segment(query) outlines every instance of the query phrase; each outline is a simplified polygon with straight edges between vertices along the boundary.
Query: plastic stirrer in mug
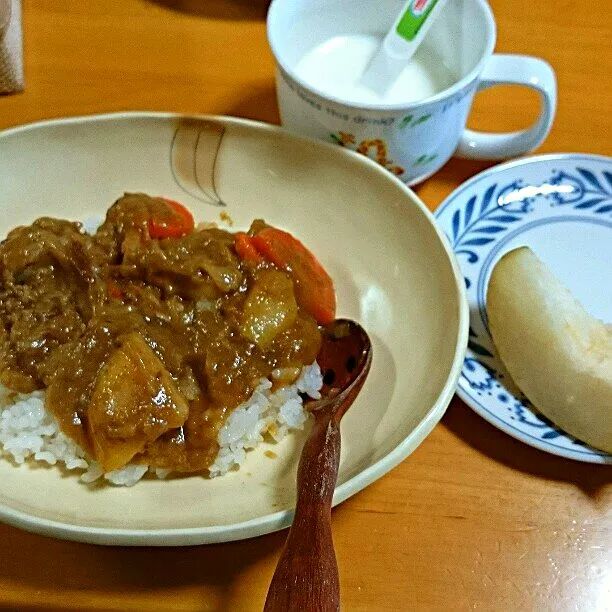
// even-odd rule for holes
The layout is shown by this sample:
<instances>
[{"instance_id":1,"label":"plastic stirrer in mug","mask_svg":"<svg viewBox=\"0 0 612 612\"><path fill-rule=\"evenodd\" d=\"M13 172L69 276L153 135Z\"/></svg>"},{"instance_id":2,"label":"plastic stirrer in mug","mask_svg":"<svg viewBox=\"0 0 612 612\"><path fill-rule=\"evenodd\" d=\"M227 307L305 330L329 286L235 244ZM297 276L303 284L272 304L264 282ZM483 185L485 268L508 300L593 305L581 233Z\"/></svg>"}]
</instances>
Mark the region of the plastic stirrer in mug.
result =
<instances>
[{"instance_id":1,"label":"plastic stirrer in mug","mask_svg":"<svg viewBox=\"0 0 612 612\"><path fill-rule=\"evenodd\" d=\"M429 29L448 0L408 0L389 31L360 79L360 84L382 96L388 91L406 66L423 40Z\"/></svg>"}]
</instances>

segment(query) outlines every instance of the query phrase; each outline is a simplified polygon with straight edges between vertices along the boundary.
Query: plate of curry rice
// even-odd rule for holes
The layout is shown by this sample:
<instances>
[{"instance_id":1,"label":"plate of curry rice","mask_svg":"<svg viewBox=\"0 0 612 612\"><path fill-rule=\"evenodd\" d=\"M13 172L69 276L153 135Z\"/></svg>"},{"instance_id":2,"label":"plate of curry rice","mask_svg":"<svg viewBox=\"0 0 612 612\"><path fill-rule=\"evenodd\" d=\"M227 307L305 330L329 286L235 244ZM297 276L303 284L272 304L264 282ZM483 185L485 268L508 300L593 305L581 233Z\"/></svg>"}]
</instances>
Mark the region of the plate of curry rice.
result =
<instances>
[{"instance_id":1,"label":"plate of curry rice","mask_svg":"<svg viewBox=\"0 0 612 612\"><path fill-rule=\"evenodd\" d=\"M45 121L0 131L0 482L0 521L43 535L97 544L177 546L239 540L288 527L295 501L295 479L301 448L311 424L305 402L317 397L325 375L315 363L323 326L336 318L352 318L364 326L373 341L373 364L363 390L342 422L342 452L334 504L342 502L388 472L411 453L438 423L454 392L467 346L468 310L463 279L447 240L426 208L410 189L370 159L335 146L294 136L275 126L237 118L134 112Z\"/></svg>"}]
</instances>

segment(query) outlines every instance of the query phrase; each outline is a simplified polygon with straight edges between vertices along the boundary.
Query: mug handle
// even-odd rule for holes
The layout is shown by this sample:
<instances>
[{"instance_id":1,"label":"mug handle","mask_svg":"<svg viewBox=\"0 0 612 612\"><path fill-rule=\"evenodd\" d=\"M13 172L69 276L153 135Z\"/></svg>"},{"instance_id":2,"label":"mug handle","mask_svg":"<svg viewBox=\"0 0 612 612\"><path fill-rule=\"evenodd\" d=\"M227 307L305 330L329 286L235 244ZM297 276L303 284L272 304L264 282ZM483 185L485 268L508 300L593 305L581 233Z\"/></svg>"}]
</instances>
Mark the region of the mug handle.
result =
<instances>
[{"instance_id":1,"label":"mug handle","mask_svg":"<svg viewBox=\"0 0 612 612\"><path fill-rule=\"evenodd\" d=\"M504 133L490 133L465 129L455 153L458 157L476 159L493 160L514 157L530 152L539 146L549 133L556 112L557 90L555 74L550 64L539 58L517 55L495 54L490 57L481 76L477 91L501 84L523 85L539 92L541 100L541 109L539 118L531 127L520 131Z\"/></svg>"}]
</instances>

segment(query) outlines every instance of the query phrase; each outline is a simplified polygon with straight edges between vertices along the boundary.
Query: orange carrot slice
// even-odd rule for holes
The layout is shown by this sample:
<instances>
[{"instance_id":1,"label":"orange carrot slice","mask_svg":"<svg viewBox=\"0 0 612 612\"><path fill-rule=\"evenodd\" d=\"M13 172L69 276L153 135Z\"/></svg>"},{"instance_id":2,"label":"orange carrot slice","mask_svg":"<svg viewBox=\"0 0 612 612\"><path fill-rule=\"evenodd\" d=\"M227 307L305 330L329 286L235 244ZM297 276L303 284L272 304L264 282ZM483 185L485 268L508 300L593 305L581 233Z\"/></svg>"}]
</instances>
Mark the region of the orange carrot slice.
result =
<instances>
[{"instance_id":1,"label":"orange carrot slice","mask_svg":"<svg viewBox=\"0 0 612 612\"><path fill-rule=\"evenodd\" d=\"M235 248L238 255L243 261L257 264L263 261L263 258L259 253L253 244L251 236L244 232L238 232L235 236Z\"/></svg>"},{"instance_id":2,"label":"orange carrot slice","mask_svg":"<svg viewBox=\"0 0 612 612\"><path fill-rule=\"evenodd\" d=\"M266 227L251 238L251 242L257 250L266 260L270 261L280 268L289 271L294 279L296 296L298 303L321 324L325 325L335 319L336 305L336 299L333 281L313 254L298 240L289 233L273 227Z\"/></svg>"},{"instance_id":3,"label":"orange carrot slice","mask_svg":"<svg viewBox=\"0 0 612 612\"><path fill-rule=\"evenodd\" d=\"M178 238L183 236L192 232L194 228L194 219L190 212L185 206L178 202L164 198L160 198L169 206L173 214L170 218L160 219L153 218L149 222L149 234L153 239L174 238Z\"/></svg>"}]
</instances>

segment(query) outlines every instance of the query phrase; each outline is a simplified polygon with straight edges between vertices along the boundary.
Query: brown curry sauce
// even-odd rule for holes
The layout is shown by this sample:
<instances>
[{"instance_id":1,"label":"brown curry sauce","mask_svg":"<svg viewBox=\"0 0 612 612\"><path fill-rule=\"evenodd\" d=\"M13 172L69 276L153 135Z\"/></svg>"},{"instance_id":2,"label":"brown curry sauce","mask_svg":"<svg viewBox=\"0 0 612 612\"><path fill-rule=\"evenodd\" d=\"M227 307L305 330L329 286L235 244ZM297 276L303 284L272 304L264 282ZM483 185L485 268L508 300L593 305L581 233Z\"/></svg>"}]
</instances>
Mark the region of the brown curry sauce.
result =
<instances>
[{"instance_id":1,"label":"brown curry sauce","mask_svg":"<svg viewBox=\"0 0 612 612\"><path fill-rule=\"evenodd\" d=\"M152 228L169 227L176 221L176 211L164 199L128 193L109 208L105 220L95 234L87 235L78 223L42 217L29 226L14 228L0 245L0 383L22 393L46 388L46 406L59 422L60 427L109 472L133 461L181 472L201 471L211 465L218 451L217 435L229 413L252 394L261 377L270 377L274 369L299 368L314 361L322 341L317 323L296 298L291 271L266 262L245 262L236 253L233 233L213 227L198 228L178 237L151 238ZM255 221L251 229L266 226L262 221Z\"/></svg>"}]
</instances>

